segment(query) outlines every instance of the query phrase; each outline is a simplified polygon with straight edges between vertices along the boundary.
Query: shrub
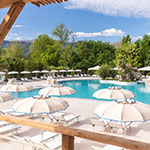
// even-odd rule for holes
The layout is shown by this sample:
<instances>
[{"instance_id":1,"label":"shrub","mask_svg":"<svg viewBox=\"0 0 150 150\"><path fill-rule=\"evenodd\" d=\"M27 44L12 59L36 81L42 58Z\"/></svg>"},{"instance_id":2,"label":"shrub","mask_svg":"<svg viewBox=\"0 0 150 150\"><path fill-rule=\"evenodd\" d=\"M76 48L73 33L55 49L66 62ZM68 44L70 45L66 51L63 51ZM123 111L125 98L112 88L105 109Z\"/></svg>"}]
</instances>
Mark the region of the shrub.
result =
<instances>
[{"instance_id":1,"label":"shrub","mask_svg":"<svg viewBox=\"0 0 150 150\"><path fill-rule=\"evenodd\" d=\"M98 74L102 79L106 79L106 77L110 77L111 69L109 66L110 65L105 64L104 65L103 64L99 70L98 69Z\"/></svg>"}]
</instances>

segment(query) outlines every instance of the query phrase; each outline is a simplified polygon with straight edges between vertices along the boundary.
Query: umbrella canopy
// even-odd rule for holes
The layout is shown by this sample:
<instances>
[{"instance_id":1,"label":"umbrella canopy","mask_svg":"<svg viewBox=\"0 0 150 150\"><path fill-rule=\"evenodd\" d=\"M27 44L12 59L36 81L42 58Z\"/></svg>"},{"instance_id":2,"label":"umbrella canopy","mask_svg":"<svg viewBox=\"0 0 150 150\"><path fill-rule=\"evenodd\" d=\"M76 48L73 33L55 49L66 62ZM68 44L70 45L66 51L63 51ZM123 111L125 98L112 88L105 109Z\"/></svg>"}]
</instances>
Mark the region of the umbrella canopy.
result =
<instances>
[{"instance_id":1,"label":"umbrella canopy","mask_svg":"<svg viewBox=\"0 0 150 150\"><path fill-rule=\"evenodd\" d=\"M47 70L42 70L41 73L49 73L49 71Z\"/></svg>"},{"instance_id":2,"label":"umbrella canopy","mask_svg":"<svg viewBox=\"0 0 150 150\"><path fill-rule=\"evenodd\" d=\"M58 72L66 72L66 70L61 70Z\"/></svg>"},{"instance_id":3,"label":"umbrella canopy","mask_svg":"<svg viewBox=\"0 0 150 150\"><path fill-rule=\"evenodd\" d=\"M134 96L134 93L128 90L119 88L117 87L111 87L113 88L103 89L99 90L94 93L93 96L94 97L104 99L123 99L130 98L134 98L135 94Z\"/></svg>"},{"instance_id":4,"label":"umbrella canopy","mask_svg":"<svg viewBox=\"0 0 150 150\"><path fill-rule=\"evenodd\" d=\"M26 91L33 90L33 87L30 85L23 84L15 82L16 83L10 84L9 84L2 86L2 89L1 87L0 91L9 92L21 92Z\"/></svg>"},{"instance_id":5,"label":"umbrella canopy","mask_svg":"<svg viewBox=\"0 0 150 150\"><path fill-rule=\"evenodd\" d=\"M40 73L40 71L39 70L36 70L32 71L32 73Z\"/></svg>"},{"instance_id":6,"label":"umbrella canopy","mask_svg":"<svg viewBox=\"0 0 150 150\"><path fill-rule=\"evenodd\" d=\"M8 74L19 74L19 72L15 71L10 71L12 72L8 72Z\"/></svg>"},{"instance_id":7,"label":"umbrella canopy","mask_svg":"<svg viewBox=\"0 0 150 150\"><path fill-rule=\"evenodd\" d=\"M51 95L55 95L59 96L64 95L70 95L75 93L77 92L73 89L69 87L62 86L58 86L56 87L48 87L40 90L39 93L41 95L46 95L44 96Z\"/></svg>"},{"instance_id":8,"label":"umbrella canopy","mask_svg":"<svg viewBox=\"0 0 150 150\"><path fill-rule=\"evenodd\" d=\"M13 97L11 93L0 92L0 102L3 102L8 101L13 99Z\"/></svg>"},{"instance_id":9,"label":"umbrella canopy","mask_svg":"<svg viewBox=\"0 0 150 150\"><path fill-rule=\"evenodd\" d=\"M139 68L138 71L150 71L150 66L146 66L146 67Z\"/></svg>"},{"instance_id":10,"label":"umbrella canopy","mask_svg":"<svg viewBox=\"0 0 150 150\"><path fill-rule=\"evenodd\" d=\"M132 104L126 103L127 104L122 103L118 103L113 101L111 102L104 102L99 105L94 112L95 114L101 118L106 119L117 121L126 122L130 122L134 121L137 122L150 120L150 109L148 105L140 102L137 102Z\"/></svg>"},{"instance_id":11,"label":"umbrella canopy","mask_svg":"<svg viewBox=\"0 0 150 150\"><path fill-rule=\"evenodd\" d=\"M75 71L71 69L66 72L73 72Z\"/></svg>"},{"instance_id":12,"label":"umbrella canopy","mask_svg":"<svg viewBox=\"0 0 150 150\"><path fill-rule=\"evenodd\" d=\"M100 68L99 64L98 66L92 67L93 68L88 68L88 70L99 70Z\"/></svg>"},{"instance_id":13,"label":"umbrella canopy","mask_svg":"<svg viewBox=\"0 0 150 150\"><path fill-rule=\"evenodd\" d=\"M7 73L3 72L0 72L0 75L5 75Z\"/></svg>"},{"instance_id":14,"label":"umbrella canopy","mask_svg":"<svg viewBox=\"0 0 150 150\"><path fill-rule=\"evenodd\" d=\"M49 71L47 70L42 70L41 73L49 73Z\"/></svg>"},{"instance_id":15,"label":"umbrella canopy","mask_svg":"<svg viewBox=\"0 0 150 150\"><path fill-rule=\"evenodd\" d=\"M30 74L30 72L28 71L24 71L20 72L20 74Z\"/></svg>"},{"instance_id":16,"label":"umbrella canopy","mask_svg":"<svg viewBox=\"0 0 150 150\"><path fill-rule=\"evenodd\" d=\"M67 102L67 101L61 99L56 97L54 99L54 97L52 98L43 99L41 98L37 99L33 98L27 98L20 101L14 104L13 108L15 111L27 113L50 113L66 109L69 105Z\"/></svg>"},{"instance_id":17,"label":"umbrella canopy","mask_svg":"<svg viewBox=\"0 0 150 150\"><path fill-rule=\"evenodd\" d=\"M59 71L57 70L52 70L49 72L53 73L57 73Z\"/></svg>"},{"instance_id":18,"label":"umbrella canopy","mask_svg":"<svg viewBox=\"0 0 150 150\"><path fill-rule=\"evenodd\" d=\"M80 69L76 69L75 72L82 72L82 70Z\"/></svg>"}]
</instances>

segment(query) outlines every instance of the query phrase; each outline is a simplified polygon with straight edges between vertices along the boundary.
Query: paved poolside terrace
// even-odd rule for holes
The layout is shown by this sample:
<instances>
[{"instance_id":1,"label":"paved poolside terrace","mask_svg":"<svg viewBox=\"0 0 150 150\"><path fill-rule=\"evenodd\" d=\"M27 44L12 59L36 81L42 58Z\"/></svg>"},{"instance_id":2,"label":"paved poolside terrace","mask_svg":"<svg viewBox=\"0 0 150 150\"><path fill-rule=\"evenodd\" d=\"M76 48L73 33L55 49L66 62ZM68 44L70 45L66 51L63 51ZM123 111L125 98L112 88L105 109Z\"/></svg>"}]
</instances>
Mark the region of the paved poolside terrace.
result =
<instances>
[{"instance_id":1,"label":"paved poolside terrace","mask_svg":"<svg viewBox=\"0 0 150 150\"><path fill-rule=\"evenodd\" d=\"M72 124L70 126L74 128L82 129L90 131L93 131L93 128L90 122L90 119L97 119L97 115L96 117L93 113L98 104L102 103L104 101L92 100L88 99L72 98L61 98L64 99L68 102L70 106L66 111L68 112L72 112L76 114L81 114L80 121L81 122ZM117 135L120 136L126 136L124 137L136 140L135 139L139 141L143 141L149 143L150 141L150 120L149 122L141 123L132 123L131 127L131 131L126 134L128 135ZM90 150L92 144L93 145L98 146L102 148L106 145L104 144L98 143L91 141L83 140L85 139L76 138L75 141L75 149L78 150ZM16 150L20 150L22 149L22 145L23 144L12 141L0 138L0 148L3 150L9 150L11 149ZM29 138L30 137L37 134L38 133L40 133L39 129L37 129L26 127L22 127L22 128L18 130L18 132L17 136ZM42 80L38 81L24 82L26 84L32 84L34 87L35 88L45 87L49 86L46 80ZM3 103L0 103L0 109L2 110L6 109L10 109L16 101L17 100L14 100ZM27 150L32 147L26 146L25 145L24 150ZM84 78L85 79L100 79L98 78L86 77L88 78ZM114 133L107 132L103 132L105 134L112 134ZM62 80L72 80L73 79L66 78L68 79L64 79ZM83 78L74 78L76 80L81 79L84 79ZM102 132L96 130L95 132ZM58 81L59 81L63 79L60 79L58 79Z\"/></svg>"}]
</instances>

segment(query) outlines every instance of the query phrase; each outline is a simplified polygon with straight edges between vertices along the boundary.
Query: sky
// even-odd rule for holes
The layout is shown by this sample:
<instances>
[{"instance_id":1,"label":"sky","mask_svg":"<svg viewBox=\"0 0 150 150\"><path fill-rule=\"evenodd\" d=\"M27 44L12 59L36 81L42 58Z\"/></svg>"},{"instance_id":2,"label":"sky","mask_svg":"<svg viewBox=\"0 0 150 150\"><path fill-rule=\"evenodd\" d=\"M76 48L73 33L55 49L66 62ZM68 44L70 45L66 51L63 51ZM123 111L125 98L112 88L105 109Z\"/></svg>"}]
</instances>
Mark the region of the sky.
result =
<instances>
[{"instance_id":1,"label":"sky","mask_svg":"<svg viewBox=\"0 0 150 150\"><path fill-rule=\"evenodd\" d=\"M130 35L133 41L138 40L136 39L141 38L145 34L150 34L150 0L70 0L61 4L55 4L43 6L39 8L31 4L27 4L17 19L15 23L5 39L6 40L32 40L36 38L40 34L46 34L54 38L51 33L54 28L61 23L64 23L68 29L72 31L75 36L75 41L82 40L100 40L109 42L113 43L114 42L119 42L123 36ZM8 11L9 9L0 9L0 23Z\"/></svg>"}]
</instances>

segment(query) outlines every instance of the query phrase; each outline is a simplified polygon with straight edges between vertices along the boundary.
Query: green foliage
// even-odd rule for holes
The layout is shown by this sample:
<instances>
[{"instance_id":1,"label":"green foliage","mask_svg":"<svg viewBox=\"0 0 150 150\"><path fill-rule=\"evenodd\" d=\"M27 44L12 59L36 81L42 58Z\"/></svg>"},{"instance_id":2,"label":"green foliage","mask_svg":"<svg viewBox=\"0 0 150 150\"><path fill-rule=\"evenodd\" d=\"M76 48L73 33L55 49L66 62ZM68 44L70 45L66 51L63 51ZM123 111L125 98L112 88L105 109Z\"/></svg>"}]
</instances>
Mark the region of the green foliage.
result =
<instances>
[{"instance_id":1,"label":"green foliage","mask_svg":"<svg viewBox=\"0 0 150 150\"><path fill-rule=\"evenodd\" d=\"M137 48L139 45L140 54L139 66L140 65L139 67L148 66L150 65L150 35L144 35L142 40L140 40L136 41Z\"/></svg>"},{"instance_id":2,"label":"green foliage","mask_svg":"<svg viewBox=\"0 0 150 150\"><path fill-rule=\"evenodd\" d=\"M140 50L137 46L136 44L132 43L131 42L130 38L128 35L125 39L125 36L122 41L122 46L117 49L116 54L116 63L119 68L121 68L121 70L119 70L120 75L121 75L123 80L129 79L132 80L134 79L134 75L132 71L132 67L137 67L139 65L140 55Z\"/></svg>"},{"instance_id":3,"label":"green foliage","mask_svg":"<svg viewBox=\"0 0 150 150\"><path fill-rule=\"evenodd\" d=\"M97 47L99 50L98 58L97 63L101 65L104 64L109 64L112 68L114 66L114 62L113 61L115 58L115 51L116 51L115 47L107 42L103 43L100 41L101 42L98 41ZM102 44L99 44L100 43Z\"/></svg>"},{"instance_id":4,"label":"green foliage","mask_svg":"<svg viewBox=\"0 0 150 150\"><path fill-rule=\"evenodd\" d=\"M52 35L55 36L59 39L59 43L64 46L68 41L70 36L72 35L72 33L69 29L68 30L64 24L59 24L59 25L55 27L56 28L52 31Z\"/></svg>"},{"instance_id":5,"label":"green foliage","mask_svg":"<svg viewBox=\"0 0 150 150\"><path fill-rule=\"evenodd\" d=\"M24 68L24 55L23 57L24 50L24 46L20 44L16 43L12 43L11 45L7 45L7 47L3 49L3 52L1 56L3 64L9 71L22 71Z\"/></svg>"},{"instance_id":6,"label":"green foliage","mask_svg":"<svg viewBox=\"0 0 150 150\"><path fill-rule=\"evenodd\" d=\"M111 68L110 68L108 64L103 64L100 69L99 68L98 74L102 79L106 79L106 77L110 77Z\"/></svg>"},{"instance_id":7,"label":"green foliage","mask_svg":"<svg viewBox=\"0 0 150 150\"><path fill-rule=\"evenodd\" d=\"M51 70L56 69L60 70L65 68L76 69L82 69L86 73L89 68L98 65L102 66L99 72L100 77L105 78L108 76L115 78L116 74L118 73L121 75L123 80L134 80L134 74L131 67L142 67L150 65L150 35L144 35L143 39L139 39L133 43L129 35L123 37L121 42L117 43L113 45L107 42L97 41L79 41L73 44L68 44L69 39L70 37L74 38L72 33L64 24L60 24L52 31L52 35L56 36L59 40L57 41L51 38L47 34L42 34L37 37L31 45L28 52L25 56L25 49L24 45L17 43L11 43L11 45L7 45L6 48L0 49L0 71L6 69L9 71L14 71L12 70L18 71L29 70L29 71L46 69ZM110 69L116 66L121 69L117 72L117 71Z\"/></svg>"},{"instance_id":8,"label":"green foliage","mask_svg":"<svg viewBox=\"0 0 150 150\"><path fill-rule=\"evenodd\" d=\"M114 80L116 76L118 72L118 71L111 69L110 71L110 75Z\"/></svg>"},{"instance_id":9,"label":"green foliage","mask_svg":"<svg viewBox=\"0 0 150 150\"><path fill-rule=\"evenodd\" d=\"M134 67L135 65L135 68L138 64L139 56L139 52L140 52L138 48L136 48L136 45L131 43L132 44L124 44L120 47L118 48L116 52L116 56L117 66L120 68L125 68L127 66Z\"/></svg>"},{"instance_id":10,"label":"green foliage","mask_svg":"<svg viewBox=\"0 0 150 150\"><path fill-rule=\"evenodd\" d=\"M45 69L50 67L48 66L58 66L58 61L60 57L60 51L62 47L57 41L51 38L50 39L48 35L42 34L44 35L39 35L32 45L30 46L30 50L28 54L27 55L27 60L26 65L29 70L31 70L32 67L32 70L38 69L40 70ZM29 64L32 64L32 66L29 66Z\"/></svg>"},{"instance_id":11,"label":"green foliage","mask_svg":"<svg viewBox=\"0 0 150 150\"><path fill-rule=\"evenodd\" d=\"M54 66L58 66L58 61L60 58L60 52L61 48L62 48L60 44L51 38L50 37L51 44L47 45L47 50L41 54L41 61L44 66L52 66L50 65Z\"/></svg>"},{"instance_id":12,"label":"green foliage","mask_svg":"<svg viewBox=\"0 0 150 150\"><path fill-rule=\"evenodd\" d=\"M126 44L124 45L128 44L131 44L131 39L130 35L126 35L128 36L124 36L122 40L122 45Z\"/></svg>"}]
</instances>

